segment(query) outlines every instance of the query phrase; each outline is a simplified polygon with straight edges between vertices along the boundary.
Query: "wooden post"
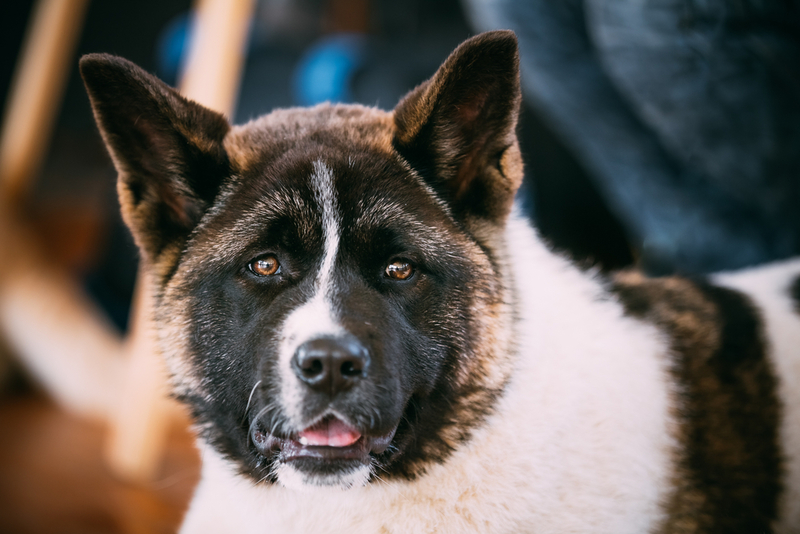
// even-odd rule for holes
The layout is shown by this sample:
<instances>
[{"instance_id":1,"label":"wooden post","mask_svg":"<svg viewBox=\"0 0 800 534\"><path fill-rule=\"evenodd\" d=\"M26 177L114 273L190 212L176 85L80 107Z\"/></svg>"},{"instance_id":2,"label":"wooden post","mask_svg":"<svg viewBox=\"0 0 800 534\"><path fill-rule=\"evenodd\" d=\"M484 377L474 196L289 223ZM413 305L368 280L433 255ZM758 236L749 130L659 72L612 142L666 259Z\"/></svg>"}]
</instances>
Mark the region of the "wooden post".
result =
<instances>
[{"instance_id":1,"label":"wooden post","mask_svg":"<svg viewBox=\"0 0 800 534\"><path fill-rule=\"evenodd\" d=\"M39 249L35 238L6 210L0 208L0 329L9 345L22 360L26 369L54 398L60 405L75 414L105 420L110 416L121 378L122 352L122 339L102 313L83 293L77 283L59 268L58 264Z\"/></svg>"},{"instance_id":2,"label":"wooden post","mask_svg":"<svg viewBox=\"0 0 800 534\"><path fill-rule=\"evenodd\" d=\"M180 84L180 90L187 97L207 107L231 117L235 109L245 53L246 42L249 32L249 26L255 4L255 0L198 0L197 5L198 16L194 36L186 69Z\"/></svg>"},{"instance_id":3,"label":"wooden post","mask_svg":"<svg viewBox=\"0 0 800 534\"><path fill-rule=\"evenodd\" d=\"M6 105L2 130L0 134L0 195L9 205L13 205L23 197L31 180L38 172L50 138L60 102L62 98L75 48L82 24L88 0L39 0L33 12L17 66L12 81L11 90Z\"/></svg>"},{"instance_id":4,"label":"wooden post","mask_svg":"<svg viewBox=\"0 0 800 534\"><path fill-rule=\"evenodd\" d=\"M47 254L38 248L36 239L18 218L19 206L40 166L53 128L87 5L88 0L40 0L33 11L11 86L0 134L0 328L10 348L19 355L25 367L63 407L79 415L107 419L120 375L121 338L97 308Z\"/></svg>"},{"instance_id":5,"label":"wooden post","mask_svg":"<svg viewBox=\"0 0 800 534\"><path fill-rule=\"evenodd\" d=\"M108 421L109 437L106 446L106 458L116 475L127 480L142 482L152 480L157 476L165 441L172 421L178 411L173 401L169 401L165 368L157 347L152 316L153 303L147 271L139 268L128 336L125 343L124 371L118 384L117 397Z\"/></svg>"}]
</instances>

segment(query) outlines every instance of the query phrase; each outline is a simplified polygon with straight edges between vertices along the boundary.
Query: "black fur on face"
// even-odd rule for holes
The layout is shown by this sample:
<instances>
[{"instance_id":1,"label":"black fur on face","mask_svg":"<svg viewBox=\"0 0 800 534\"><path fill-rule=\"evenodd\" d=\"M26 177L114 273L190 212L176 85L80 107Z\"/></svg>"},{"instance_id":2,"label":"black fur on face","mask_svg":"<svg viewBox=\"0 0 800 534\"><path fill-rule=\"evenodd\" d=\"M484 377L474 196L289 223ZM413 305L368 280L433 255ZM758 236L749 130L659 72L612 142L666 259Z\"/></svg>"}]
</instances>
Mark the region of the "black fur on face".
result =
<instances>
[{"instance_id":1,"label":"black fur on face","mask_svg":"<svg viewBox=\"0 0 800 534\"><path fill-rule=\"evenodd\" d=\"M444 415L448 412L452 376L461 356L475 351L469 326L479 318L471 317L473 293L489 291L494 272L487 257L477 266L472 259L484 255L474 241L460 231L400 161L392 162L365 149L346 156L327 148L302 150L327 164L334 175L341 216L340 248L334 264L332 304L340 324L366 347L372 360L366 381L332 400L308 389L303 399L304 423L310 423L330 407L346 417L366 436L381 437L397 429L393 446L374 459L383 470L402 469L401 457L420 453L415 450L437 434L426 427L439 425L434 416L421 417L421 412ZM314 296L324 249L322 219L308 180L314 169L305 158L292 165L284 156L278 162L251 171L220 213L206 224L191 243L186 256L207 258L222 240L237 240L228 247L238 251L210 264L197 265L196 279L180 275L181 306L188 310L188 323L204 327L193 332L188 342L192 368L199 371L205 395L186 396L202 421L209 423L211 440L233 458L252 456L252 475L261 478L267 475L274 458L259 458L248 438L254 426L285 439L302 429L289 423L281 400L281 381L293 378L279 367L281 337L287 317ZM282 273L266 280L253 274L246 265L266 253L278 257ZM412 261L416 271L409 280L397 281L385 276L386 267L397 257ZM248 226L241 238L231 227ZM271 211L261 215L265 199Z\"/></svg>"},{"instance_id":2,"label":"black fur on face","mask_svg":"<svg viewBox=\"0 0 800 534\"><path fill-rule=\"evenodd\" d=\"M159 242L159 251L146 254L157 274L157 319L165 355L174 376L176 395L191 407L205 438L253 479L284 482L281 470L287 463L309 483L353 485L352 473L412 477L447 457L490 412L509 375L511 307L504 283L502 226L522 173L514 133L518 92L515 39L508 31L476 37L459 48L431 81L417 89L391 114L358 106L329 106L281 111L226 132L224 139L191 131L164 101L201 109L122 60L105 56L83 60L82 68L99 123L119 169L124 210L143 210L138 206L165 205L180 215L183 206L192 206L185 230L155 227L134 216L126 218L143 249ZM336 393L309 386L291 365L303 341L350 343L366 355L358 379ZM131 113L116 113L101 79L124 78L127 71L132 93L141 94L142 78L159 105L149 106L141 120L158 126L138 129L159 132L156 140L138 143L156 149L157 168L180 169L176 174L142 171L119 133L125 132ZM299 433L334 417L362 437L344 452L301 447ZM204 168L214 176L205 196L194 190L192 151L201 151L204 160L225 162ZM131 183L152 192L132 200ZM321 335L315 323L328 321L337 328ZM405 270L402 279L390 276L391 264ZM419 162L438 162L438 172ZM203 117L203 111L191 110L188 117ZM164 199L188 199L177 204Z\"/></svg>"}]
</instances>

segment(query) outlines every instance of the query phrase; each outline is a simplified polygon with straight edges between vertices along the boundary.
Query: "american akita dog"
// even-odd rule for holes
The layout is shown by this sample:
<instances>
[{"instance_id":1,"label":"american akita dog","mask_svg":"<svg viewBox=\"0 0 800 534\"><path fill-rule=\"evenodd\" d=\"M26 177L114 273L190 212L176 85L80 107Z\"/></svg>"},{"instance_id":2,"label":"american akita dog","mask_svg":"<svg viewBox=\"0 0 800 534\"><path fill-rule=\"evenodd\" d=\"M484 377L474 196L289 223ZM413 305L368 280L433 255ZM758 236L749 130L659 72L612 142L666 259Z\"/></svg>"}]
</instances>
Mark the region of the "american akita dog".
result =
<instances>
[{"instance_id":1,"label":"american akita dog","mask_svg":"<svg viewBox=\"0 0 800 534\"><path fill-rule=\"evenodd\" d=\"M280 110L238 127L191 101L127 61L104 54L82 58L81 69L100 129L119 172L119 193L124 216L155 279L158 334L173 377L175 393L195 414L203 460L202 478L183 525L183 532L511 533L800 532L800 261L706 279L648 279L632 271L608 278L579 268L550 251L512 204L523 173L515 130L520 96L516 39L510 31L480 34L461 45L431 79L410 92L391 113L354 104Z\"/></svg>"}]
</instances>

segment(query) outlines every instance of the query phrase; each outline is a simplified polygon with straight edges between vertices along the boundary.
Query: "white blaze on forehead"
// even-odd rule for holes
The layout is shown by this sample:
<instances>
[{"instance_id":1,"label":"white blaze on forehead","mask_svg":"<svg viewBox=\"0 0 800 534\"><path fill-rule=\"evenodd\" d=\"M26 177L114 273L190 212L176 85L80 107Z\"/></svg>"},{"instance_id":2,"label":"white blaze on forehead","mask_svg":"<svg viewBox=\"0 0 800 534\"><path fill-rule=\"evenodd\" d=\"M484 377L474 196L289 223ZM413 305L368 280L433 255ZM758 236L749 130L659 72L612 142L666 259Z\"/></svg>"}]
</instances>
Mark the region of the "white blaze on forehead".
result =
<instances>
[{"instance_id":1,"label":"white blaze on forehead","mask_svg":"<svg viewBox=\"0 0 800 534\"><path fill-rule=\"evenodd\" d=\"M322 225L324 240L324 253L317 282L317 293L326 296L330 286L336 254L339 247L340 227L336 201L333 184L333 175L330 169L317 159L314 163L314 172L311 176L311 180L318 206L322 211Z\"/></svg>"},{"instance_id":2,"label":"white blaze on forehead","mask_svg":"<svg viewBox=\"0 0 800 534\"><path fill-rule=\"evenodd\" d=\"M323 239L323 254L314 284L314 294L310 299L287 316L282 328L280 343L280 369L282 398L286 415L297 425L300 421L300 410L304 392L291 367L291 360L298 347L309 340L325 336L339 336L345 332L338 319L333 302L334 296L334 267L340 240L340 223L333 183L333 173L325 164L318 160L313 163L314 171L310 178L318 208L321 212Z\"/></svg>"}]
</instances>

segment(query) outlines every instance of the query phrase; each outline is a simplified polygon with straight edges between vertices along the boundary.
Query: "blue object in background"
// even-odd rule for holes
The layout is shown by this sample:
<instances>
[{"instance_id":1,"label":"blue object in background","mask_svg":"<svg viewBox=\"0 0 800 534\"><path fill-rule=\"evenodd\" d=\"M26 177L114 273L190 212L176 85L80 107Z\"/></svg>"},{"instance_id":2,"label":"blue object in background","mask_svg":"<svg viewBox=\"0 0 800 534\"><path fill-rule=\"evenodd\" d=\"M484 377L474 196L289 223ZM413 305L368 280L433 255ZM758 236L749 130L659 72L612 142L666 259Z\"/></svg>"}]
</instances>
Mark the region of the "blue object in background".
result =
<instances>
[{"instance_id":1,"label":"blue object in background","mask_svg":"<svg viewBox=\"0 0 800 534\"><path fill-rule=\"evenodd\" d=\"M194 11L187 11L173 18L162 31L159 36L156 48L158 76L167 83L174 86L182 73L188 56L189 47L196 23Z\"/></svg>"},{"instance_id":2,"label":"blue object in background","mask_svg":"<svg viewBox=\"0 0 800 534\"><path fill-rule=\"evenodd\" d=\"M350 89L353 76L364 64L367 36L360 34L336 34L324 37L311 46L299 61L293 77L293 92L296 103L305 106L312 105L326 101L335 102L350 102L352 98Z\"/></svg>"}]
</instances>

